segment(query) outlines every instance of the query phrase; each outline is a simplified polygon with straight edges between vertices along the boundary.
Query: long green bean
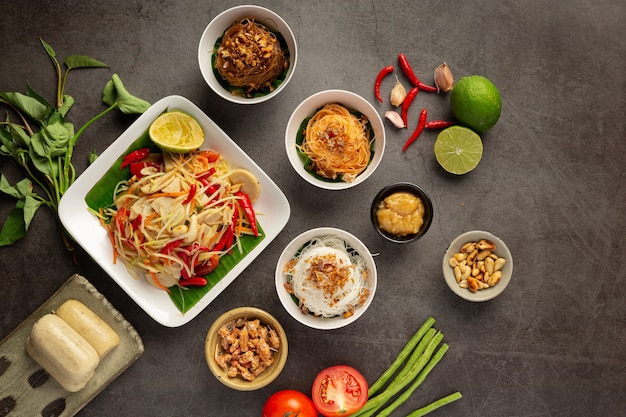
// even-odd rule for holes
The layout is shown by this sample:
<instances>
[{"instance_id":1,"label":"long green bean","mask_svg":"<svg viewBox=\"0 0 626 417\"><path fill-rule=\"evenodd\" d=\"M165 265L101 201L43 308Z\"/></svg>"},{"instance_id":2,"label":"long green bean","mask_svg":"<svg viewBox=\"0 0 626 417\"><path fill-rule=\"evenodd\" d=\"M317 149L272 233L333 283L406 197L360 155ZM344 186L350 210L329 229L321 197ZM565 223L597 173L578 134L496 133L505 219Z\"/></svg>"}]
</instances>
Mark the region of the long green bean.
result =
<instances>
[{"instance_id":1,"label":"long green bean","mask_svg":"<svg viewBox=\"0 0 626 417\"><path fill-rule=\"evenodd\" d=\"M434 317L429 317L406 344L392 363L376 381L369 387L368 396L371 397L382 388L397 371L400 367L410 355L413 350L422 338L426 332L428 330L434 325L435 321Z\"/></svg>"},{"instance_id":2,"label":"long green bean","mask_svg":"<svg viewBox=\"0 0 626 417\"><path fill-rule=\"evenodd\" d=\"M401 391L415 379L419 373L428 363L436 347L440 343L443 338L443 334L433 329L428 329L424 337L423 337L407 362L407 364L380 394L368 400L364 407L351 417L370 417L389 401L390 399Z\"/></svg>"},{"instance_id":3,"label":"long green bean","mask_svg":"<svg viewBox=\"0 0 626 417\"><path fill-rule=\"evenodd\" d=\"M456 392L451 394L438 400L433 402L410 413L407 417L422 417L439 408L455 401L462 398L461 392Z\"/></svg>"},{"instance_id":4,"label":"long green bean","mask_svg":"<svg viewBox=\"0 0 626 417\"><path fill-rule=\"evenodd\" d=\"M443 357L448 349L448 345L444 343L430 359L427 364L419 373L408 388L389 405L378 414L378 417L387 417L402 404L408 400L413 393L423 382L427 376Z\"/></svg>"}]
</instances>

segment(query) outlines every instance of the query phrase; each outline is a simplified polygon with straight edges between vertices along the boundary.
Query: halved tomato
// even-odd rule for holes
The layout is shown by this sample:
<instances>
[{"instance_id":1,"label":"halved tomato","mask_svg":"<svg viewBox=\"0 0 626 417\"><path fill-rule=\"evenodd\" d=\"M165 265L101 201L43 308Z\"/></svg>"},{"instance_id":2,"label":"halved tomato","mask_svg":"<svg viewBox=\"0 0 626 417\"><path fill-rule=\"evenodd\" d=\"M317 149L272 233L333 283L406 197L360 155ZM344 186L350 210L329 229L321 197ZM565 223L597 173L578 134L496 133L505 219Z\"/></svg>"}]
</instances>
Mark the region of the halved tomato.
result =
<instances>
[{"instance_id":1,"label":"halved tomato","mask_svg":"<svg viewBox=\"0 0 626 417\"><path fill-rule=\"evenodd\" d=\"M358 370L346 365L337 365L322 370L317 376L314 381L312 391L312 396L313 402L319 413L326 417L348 416L360 410L366 403L368 396L368 385L364 376Z\"/></svg>"},{"instance_id":2,"label":"halved tomato","mask_svg":"<svg viewBox=\"0 0 626 417\"><path fill-rule=\"evenodd\" d=\"M262 411L262 417L317 417L317 413L314 405L310 398L300 391L294 390L281 390L271 395L266 402Z\"/></svg>"}]
</instances>

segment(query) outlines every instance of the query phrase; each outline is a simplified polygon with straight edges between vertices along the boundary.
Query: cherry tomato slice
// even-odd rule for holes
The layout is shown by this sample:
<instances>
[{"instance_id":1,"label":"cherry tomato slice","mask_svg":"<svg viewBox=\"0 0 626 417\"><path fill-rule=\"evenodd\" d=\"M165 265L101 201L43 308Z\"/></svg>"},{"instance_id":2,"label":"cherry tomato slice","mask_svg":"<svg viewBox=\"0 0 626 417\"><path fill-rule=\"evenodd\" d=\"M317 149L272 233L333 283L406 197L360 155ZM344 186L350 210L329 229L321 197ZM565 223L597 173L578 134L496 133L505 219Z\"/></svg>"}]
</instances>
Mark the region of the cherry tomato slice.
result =
<instances>
[{"instance_id":1,"label":"cherry tomato slice","mask_svg":"<svg viewBox=\"0 0 626 417\"><path fill-rule=\"evenodd\" d=\"M314 381L312 391L312 399L319 413L326 417L348 416L360 410L366 403L368 396L368 385L364 376L354 368L346 365L337 365L323 370L318 374Z\"/></svg>"},{"instance_id":2,"label":"cherry tomato slice","mask_svg":"<svg viewBox=\"0 0 626 417\"><path fill-rule=\"evenodd\" d=\"M317 417L318 415L315 407L311 399L300 391L292 390L281 390L271 395L266 402L262 411L262 417Z\"/></svg>"}]
</instances>

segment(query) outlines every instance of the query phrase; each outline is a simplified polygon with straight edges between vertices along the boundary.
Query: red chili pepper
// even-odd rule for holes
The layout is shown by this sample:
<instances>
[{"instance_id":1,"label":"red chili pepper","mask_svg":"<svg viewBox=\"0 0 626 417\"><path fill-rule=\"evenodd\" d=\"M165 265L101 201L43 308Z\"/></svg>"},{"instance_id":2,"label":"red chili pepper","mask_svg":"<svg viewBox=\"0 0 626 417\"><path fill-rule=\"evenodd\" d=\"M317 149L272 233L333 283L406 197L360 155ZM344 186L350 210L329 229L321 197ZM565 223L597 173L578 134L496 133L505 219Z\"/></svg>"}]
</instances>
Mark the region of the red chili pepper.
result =
<instances>
[{"instance_id":1,"label":"red chili pepper","mask_svg":"<svg viewBox=\"0 0 626 417\"><path fill-rule=\"evenodd\" d=\"M216 169L214 168L210 168L205 172L197 176L196 175L196 179L200 181L204 180L208 178L216 172Z\"/></svg>"},{"instance_id":2,"label":"red chili pepper","mask_svg":"<svg viewBox=\"0 0 626 417\"><path fill-rule=\"evenodd\" d=\"M253 232L255 237L259 236L255 212L250 199L248 195L241 191L237 191L234 195L240 198L238 201L242 208Z\"/></svg>"},{"instance_id":3,"label":"red chili pepper","mask_svg":"<svg viewBox=\"0 0 626 417\"><path fill-rule=\"evenodd\" d=\"M419 121L417 126L415 130L411 136L407 141L404 146L402 152L405 152L410 145L416 140L425 127L427 115L427 111L426 109L422 109L420 113Z\"/></svg>"},{"instance_id":4,"label":"red chili pepper","mask_svg":"<svg viewBox=\"0 0 626 417\"><path fill-rule=\"evenodd\" d=\"M180 245L183 241L183 239L179 239L168 243L159 251L162 254L169 254Z\"/></svg>"},{"instance_id":5,"label":"red chili pepper","mask_svg":"<svg viewBox=\"0 0 626 417\"><path fill-rule=\"evenodd\" d=\"M178 285L182 287L192 287L190 286L198 287L202 287L206 286L208 281L205 278L201 277L191 277L189 278L182 278L178 281Z\"/></svg>"},{"instance_id":6,"label":"red chili pepper","mask_svg":"<svg viewBox=\"0 0 626 417\"><path fill-rule=\"evenodd\" d=\"M131 152L124 157L119 169L122 169L129 165L133 162L139 162L150 154L150 148L142 148Z\"/></svg>"},{"instance_id":7,"label":"red chili pepper","mask_svg":"<svg viewBox=\"0 0 626 417\"><path fill-rule=\"evenodd\" d=\"M437 92L437 88L423 83L419 79L415 74L407 59L405 54L401 53L398 56L399 64L402 70L405 75L414 86L422 90L429 92Z\"/></svg>"},{"instance_id":8,"label":"red chili pepper","mask_svg":"<svg viewBox=\"0 0 626 417\"><path fill-rule=\"evenodd\" d=\"M141 178L145 175L142 172L143 169L148 167L152 167L158 170L160 170L160 164L159 164L155 162L145 161L141 161L139 162L131 162L129 168L132 176L133 175L137 177L137 178Z\"/></svg>"},{"instance_id":9,"label":"red chili pepper","mask_svg":"<svg viewBox=\"0 0 626 417\"><path fill-rule=\"evenodd\" d=\"M216 269L219 264L219 259L220 261L219 255L215 254L211 256L211 258L202 264L195 267L194 272L196 276L205 276L212 272L212 271Z\"/></svg>"},{"instance_id":10,"label":"red chili pepper","mask_svg":"<svg viewBox=\"0 0 626 417\"><path fill-rule=\"evenodd\" d=\"M197 184L192 184L190 187L188 195L184 201L183 200L183 205L185 205L191 202L195 195L197 186L195 185Z\"/></svg>"},{"instance_id":11,"label":"red chili pepper","mask_svg":"<svg viewBox=\"0 0 626 417\"><path fill-rule=\"evenodd\" d=\"M221 251L225 249L227 244L229 240L232 241L232 236L234 232L234 229L229 226L228 226L222 235L220 239L213 248L212 250L217 251Z\"/></svg>"},{"instance_id":12,"label":"red chili pepper","mask_svg":"<svg viewBox=\"0 0 626 417\"><path fill-rule=\"evenodd\" d=\"M458 123L454 121L436 120L431 120L426 123L425 128L430 129L443 129L457 124Z\"/></svg>"},{"instance_id":13,"label":"red chili pepper","mask_svg":"<svg viewBox=\"0 0 626 417\"><path fill-rule=\"evenodd\" d=\"M390 74L394 69L395 68L391 65L383 68L379 73L376 78L374 89L376 98L383 104L383 100L381 96L380 88L382 81L386 75Z\"/></svg>"},{"instance_id":14,"label":"red chili pepper","mask_svg":"<svg viewBox=\"0 0 626 417\"><path fill-rule=\"evenodd\" d=\"M401 112L401 116L404 123L405 127L408 126L408 110L412 102L415 98L417 95L419 91L418 87L414 87L409 90L409 91L406 96L405 99L402 104Z\"/></svg>"},{"instance_id":15,"label":"red chili pepper","mask_svg":"<svg viewBox=\"0 0 626 417\"><path fill-rule=\"evenodd\" d=\"M132 230L137 230L141 224L142 220L142 215L140 214L138 214L136 218L131 222L131 226Z\"/></svg>"}]
</instances>

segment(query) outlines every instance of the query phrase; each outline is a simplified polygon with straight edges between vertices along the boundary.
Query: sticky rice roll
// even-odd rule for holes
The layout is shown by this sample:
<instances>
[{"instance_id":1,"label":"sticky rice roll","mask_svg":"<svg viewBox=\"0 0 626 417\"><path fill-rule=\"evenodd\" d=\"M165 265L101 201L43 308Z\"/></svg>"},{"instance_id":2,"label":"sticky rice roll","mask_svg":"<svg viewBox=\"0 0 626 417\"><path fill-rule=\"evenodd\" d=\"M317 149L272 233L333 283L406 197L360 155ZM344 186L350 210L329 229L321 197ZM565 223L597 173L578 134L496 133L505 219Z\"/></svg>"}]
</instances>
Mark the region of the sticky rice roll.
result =
<instances>
[{"instance_id":1,"label":"sticky rice roll","mask_svg":"<svg viewBox=\"0 0 626 417\"><path fill-rule=\"evenodd\" d=\"M54 312L62 319L88 342L91 344L98 354L100 359L104 358L109 352L119 345L120 341L119 335L104 321L94 312L82 303L74 299L70 299L65 302Z\"/></svg>"},{"instance_id":2,"label":"sticky rice roll","mask_svg":"<svg viewBox=\"0 0 626 417\"><path fill-rule=\"evenodd\" d=\"M99 363L99 356L94 348L62 319L54 314L47 314L38 320L34 325L26 342L26 352L66 390L70 392L77 392L84 388L94 375L95 370Z\"/></svg>"}]
</instances>

